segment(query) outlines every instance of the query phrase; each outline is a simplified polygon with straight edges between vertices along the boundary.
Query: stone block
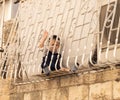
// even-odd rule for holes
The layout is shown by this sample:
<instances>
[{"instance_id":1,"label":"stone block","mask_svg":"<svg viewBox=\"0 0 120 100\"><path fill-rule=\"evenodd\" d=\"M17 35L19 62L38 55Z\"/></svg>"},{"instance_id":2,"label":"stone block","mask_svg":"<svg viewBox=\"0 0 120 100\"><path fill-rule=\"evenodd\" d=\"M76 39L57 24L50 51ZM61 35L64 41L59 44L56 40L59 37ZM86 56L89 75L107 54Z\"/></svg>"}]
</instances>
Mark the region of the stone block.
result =
<instances>
[{"instance_id":1,"label":"stone block","mask_svg":"<svg viewBox=\"0 0 120 100\"><path fill-rule=\"evenodd\" d=\"M69 100L68 97L68 88L62 88L58 89L54 89L46 90L42 92L42 100Z\"/></svg>"},{"instance_id":2,"label":"stone block","mask_svg":"<svg viewBox=\"0 0 120 100\"><path fill-rule=\"evenodd\" d=\"M61 87L75 85L84 83L83 82L83 75L81 74L82 75L74 74L73 75L65 76L61 78L60 83Z\"/></svg>"},{"instance_id":3,"label":"stone block","mask_svg":"<svg viewBox=\"0 0 120 100\"><path fill-rule=\"evenodd\" d=\"M10 100L24 100L24 93L16 93L11 95L10 96Z\"/></svg>"},{"instance_id":4,"label":"stone block","mask_svg":"<svg viewBox=\"0 0 120 100\"><path fill-rule=\"evenodd\" d=\"M37 99L42 100L41 97L42 99L41 95L41 92L37 91L34 92L34 91L30 93L30 100L39 100ZM26 100L28 100L27 98Z\"/></svg>"},{"instance_id":5,"label":"stone block","mask_svg":"<svg viewBox=\"0 0 120 100\"><path fill-rule=\"evenodd\" d=\"M9 94L10 90L10 84L11 86L10 81L10 80L5 79L7 80L5 80L1 79L0 82L0 94L5 95ZM1 100L1 99L0 98L0 100Z\"/></svg>"},{"instance_id":6,"label":"stone block","mask_svg":"<svg viewBox=\"0 0 120 100\"><path fill-rule=\"evenodd\" d=\"M54 78L56 79L45 80L41 81L38 83L34 83L34 90L40 90L49 89L58 88L60 85L59 78Z\"/></svg>"},{"instance_id":7,"label":"stone block","mask_svg":"<svg viewBox=\"0 0 120 100\"><path fill-rule=\"evenodd\" d=\"M113 81L113 99L116 100L120 100L120 82Z\"/></svg>"},{"instance_id":8,"label":"stone block","mask_svg":"<svg viewBox=\"0 0 120 100\"><path fill-rule=\"evenodd\" d=\"M90 74L89 73L85 73L83 76L83 84L89 84Z\"/></svg>"},{"instance_id":9,"label":"stone block","mask_svg":"<svg viewBox=\"0 0 120 100\"><path fill-rule=\"evenodd\" d=\"M58 91L56 89L52 89L50 90L46 90L42 92L42 100L54 100L56 91Z\"/></svg>"},{"instance_id":10,"label":"stone block","mask_svg":"<svg viewBox=\"0 0 120 100\"><path fill-rule=\"evenodd\" d=\"M107 70L109 71L104 71L103 74L103 81L106 81L113 80L117 78L119 73L119 70Z\"/></svg>"},{"instance_id":11,"label":"stone block","mask_svg":"<svg viewBox=\"0 0 120 100\"><path fill-rule=\"evenodd\" d=\"M95 73L96 77L95 83L96 81L96 83L103 82L103 72L97 72L99 73Z\"/></svg>"},{"instance_id":12,"label":"stone block","mask_svg":"<svg viewBox=\"0 0 120 100\"><path fill-rule=\"evenodd\" d=\"M16 92L19 93L25 92L29 92L34 90L34 85L32 84L26 84L24 85L18 85L16 89L17 89Z\"/></svg>"},{"instance_id":13,"label":"stone block","mask_svg":"<svg viewBox=\"0 0 120 100\"><path fill-rule=\"evenodd\" d=\"M57 88L61 85L60 84L59 78L55 78L55 79L48 80L47 83L48 84L47 87L49 89Z\"/></svg>"},{"instance_id":14,"label":"stone block","mask_svg":"<svg viewBox=\"0 0 120 100\"><path fill-rule=\"evenodd\" d=\"M24 95L24 99L22 100L31 100L30 93L25 93Z\"/></svg>"},{"instance_id":15,"label":"stone block","mask_svg":"<svg viewBox=\"0 0 120 100\"><path fill-rule=\"evenodd\" d=\"M89 90L88 85L81 85L79 86L70 87L69 90L69 99L67 100L88 100L88 95L89 91L88 93Z\"/></svg>"},{"instance_id":16,"label":"stone block","mask_svg":"<svg viewBox=\"0 0 120 100\"><path fill-rule=\"evenodd\" d=\"M3 32L3 41L6 43L9 36L10 32L13 22L13 20L10 20L4 23Z\"/></svg>"},{"instance_id":17,"label":"stone block","mask_svg":"<svg viewBox=\"0 0 120 100\"><path fill-rule=\"evenodd\" d=\"M57 90L56 93L55 100L62 100L60 99L65 100L69 100L68 97L69 96L68 93L69 91L68 90L70 89L66 88L61 88Z\"/></svg>"},{"instance_id":18,"label":"stone block","mask_svg":"<svg viewBox=\"0 0 120 100\"><path fill-rule=\"evenodd\" d=\"M89 100L112 100L112 82L104 82L106 83L101 83L89 85L91 86L88 88L90 88L89 93Z\"/></svg>"},{"instance_id":19,"label":"stone block","mask_svg":"<svg viewBox=\"0 0 120 100\"><path fill-rule=\"evenodd\" d=\"M96 74L94 73L90 73L89 76L89 83L91 84L95 82L96 82L97 78Z\"/></svg>"},{"instance_id":20,"label":"stone block","mask_svg":"<svg viewBox=\"0 0 120 100\"><path fill-rule=\"evenodd\" d=\"M37 90L42 90L47 89L48 83L47 81L41 81L38 83L34 83L34 89Z\"/></svg>"},{"instance_id":21,"label":"stone block","mask_svg":"<svg viewBox=\"0 0 120 100\"><path fill-rule=\"evenodd\" d=\"M9 95L2 95L1 97L0 95L0 100L10 100L9 97Z\"/></svg>"}]
</instances>

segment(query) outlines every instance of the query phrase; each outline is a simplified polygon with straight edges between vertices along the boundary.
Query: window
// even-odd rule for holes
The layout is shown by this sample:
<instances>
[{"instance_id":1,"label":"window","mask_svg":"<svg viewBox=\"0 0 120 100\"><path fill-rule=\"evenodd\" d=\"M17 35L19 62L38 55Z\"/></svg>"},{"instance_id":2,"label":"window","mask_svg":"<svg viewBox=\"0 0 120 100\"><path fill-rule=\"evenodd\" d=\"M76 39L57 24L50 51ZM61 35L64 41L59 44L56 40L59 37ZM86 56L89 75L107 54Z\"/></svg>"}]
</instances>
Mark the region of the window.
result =
<instances>
[{"instance_id":1,"label":"window","mask_svg":"<svg viewBox=\"0 0 120 100\"><path fill-rule=\"evenodd\" d=\"M114 45L115 44L116 34L117 36L117 31L118 29L116 28L120 27L119 25L118 27L118 23L120 19L119 20L120 14L120 10L119 12L120 6L120 0L118 0L116 1L117 3L116 9L115 6L115 0L114 2L111 2L109 6L109 12L107 12L107 10L108 4L101 7L101 10L99 20L100 24L99 22L99 30L101 33L99 36L99 38L100 42L102 37L102 48L106 48L107 44L107 41L110 40L110 45ZM119 30L118 40L118 44L120 44L120 32ZM103 29L103 37L100 36L102 36L102 32L101 32ZM105 22L105 16L106 18L107 16L106 20L107 19ZM112 28L110 31L110 27L112 27ZM115 12L114 13L114 8L115 8ZM112 23L112 19L113 21L113 26ZM105 23L105 27L103 27L104 25ZM110 39L108 39L109 37L110 35ZM115 13L115 18L114 16Z\"/></svg>"},{"instance_id":2,"label":"window","mask_svg":"<svg viewBox=\"0 0 120 100\"><path fill-rule=\"evenodd\" d=\"M12 6L11 10L12 8L11 17L14 18L15 17L18 9L19 3L14 3L13 1Z\"/></svg>"}]
</instances>

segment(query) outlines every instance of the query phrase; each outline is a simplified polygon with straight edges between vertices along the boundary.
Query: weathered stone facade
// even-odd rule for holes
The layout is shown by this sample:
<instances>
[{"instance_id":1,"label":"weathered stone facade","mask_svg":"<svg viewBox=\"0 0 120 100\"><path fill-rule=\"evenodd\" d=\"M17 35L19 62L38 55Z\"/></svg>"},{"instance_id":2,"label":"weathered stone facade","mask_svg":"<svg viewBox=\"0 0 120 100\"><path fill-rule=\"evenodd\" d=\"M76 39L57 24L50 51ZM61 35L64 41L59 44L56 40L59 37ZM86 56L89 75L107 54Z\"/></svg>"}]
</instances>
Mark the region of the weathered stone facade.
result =
<instances>
[{"instance_id":1,"label":"weathered stone facade","mask_svg":"<svg viewBox=\"0 0 120 100\"><path fill-rule=\"evenodd\" d=\"M95 36L100 35L98 31L99 12L100 8L104 7L108 2L104 0L89 0L80 1L76 0L56 0L53 2L49 2L49 0L26 0L21 4L20 9L16 19L14 25L13 29L10 34L12 38L9 38L8 45L6 46L5 53L8 55L4 55L3 59L2 68L3 66L2 72L5 72L6 79L5 80L2 74L2 79L0 79L0 100L120 100L120 73L119 64L120 58L119 60L120 49L116 47L116 51L113 58L113 49L105 47L105 52L98 53L100 50L96 51L97 53L95 57L96 62L91 64L90 60L93 56L95 50L96 50L95 46L97 45L98 49L103 49L102 46L100 47L102 41L98 43L99 40L95 40L101 36L97 37ZM63 62L68 68L74 65L76 61L75 59L78 57L77 61L83 65L79 67L79 72L74 74L72 73L68 75L57 76L57 75L53 78L47 79L49 78L42 78L36 75L41 74L40 63L42 56L42 52L38 49L38 44L41 37L45 28L52 34L54 33L58 35L61 35L63 40L65 49L63 49L64 53ZM5 24L4 39L5 45L11 28L11 22ZM26 81L26 76L30 79ZM107 44L110 42L105 40ZM3 64L7 61L6 65ZM116 67L117 64L118 70ZM30 11L35 10L32 12ZM94 70L91 69L94 68Z\"/></svg>"},{"instance_id":2,"label":"weathered stone facade","mask_svg":"<svg viewBox=\"0 0 120 100\"><path fill-rule=\"evenodd\" d=\"M4 32L3 37L3 45L6 45L7 40L9 36L12 26L13 20L8 20L10 21L6 21L4 24L3 29L3 34Z\"/></svg>"},{"instance_id":3,"label":"weathered stone facade","mask_svg":"<svg viewBox=\"0 0 120 100\"><path fill-rule=\"evenodd\" d=\"M46 80L38 82L31 83L15 84L17 85L13 84L12 83L10 80L1 80L1 88L2 86L0 93L0 100L120 100L120 78L119 73L120 75L120 69L112 70L109 69L109 70L97 72L92 73L94 72L79 74L75 74L59 77L53 78L49 80Z\"/></svg>"}]
</instances>

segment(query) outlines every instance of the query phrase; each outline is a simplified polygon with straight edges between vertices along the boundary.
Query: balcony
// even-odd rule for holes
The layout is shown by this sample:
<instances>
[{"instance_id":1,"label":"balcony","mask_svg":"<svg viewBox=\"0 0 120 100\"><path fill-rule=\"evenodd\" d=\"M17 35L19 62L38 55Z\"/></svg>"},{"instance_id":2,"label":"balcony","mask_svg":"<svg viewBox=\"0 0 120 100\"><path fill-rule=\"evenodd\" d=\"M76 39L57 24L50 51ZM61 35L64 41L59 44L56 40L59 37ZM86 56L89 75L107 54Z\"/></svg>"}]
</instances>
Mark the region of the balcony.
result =
<instances>
[{"instance_id":1,"label":"balcony","mask_svg":"<svg viewBox=\"0 0 120 100\"><path fill-rule=\"evenodd\" d=\"M96 72L102 70L106 68L112 69L116 69L116 66L119 66L120 62L120 22L120 15L119 10L120 4L120 0L112 0L111 2L107 2L95 0L96 1L90 0L82 2L75 0L70 1L64 0L52 2L49 2L49 0L44 1L40 0L34 0L28 1L30 0L20 3L16 17L13 22L13 25L5 46L4 51L3 57L1 63L1 75L3 79L9 78L14 80L15 83L19 81L16 80L23 80L19 82L27 82L25 81L32 82L32 77L40 77L39 80L42 80L43 76L46 79L57 77L73 74L77 74L88 72ZM45 42L44 49L41 50L38 46L41 39L46 29L48 32L48 37L50 37L54 34L60 37L60 47L57 53L61 54L60 67L65 67L71 70L68 72L58 70L52 71L48 68L45 72L50 71L50 75L48 76L42 73L41 65L43 56L43 51L49 47L48 42ZM46 39L49 41L49 38Z\"/></svg>"}]
</instances>

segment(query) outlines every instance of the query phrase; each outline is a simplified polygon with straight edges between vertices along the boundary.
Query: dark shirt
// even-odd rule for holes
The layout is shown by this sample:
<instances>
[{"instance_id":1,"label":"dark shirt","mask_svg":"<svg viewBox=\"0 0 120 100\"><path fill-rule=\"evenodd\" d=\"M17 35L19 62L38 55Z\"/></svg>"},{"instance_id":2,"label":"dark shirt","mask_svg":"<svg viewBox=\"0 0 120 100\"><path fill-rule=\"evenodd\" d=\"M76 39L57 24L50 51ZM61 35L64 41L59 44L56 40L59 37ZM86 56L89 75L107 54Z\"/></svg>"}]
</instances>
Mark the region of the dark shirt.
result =
<instances>
[{"instance_id":1,"label":"dark shirt","mask_svg":"<svg viewBox=\"0 0 120 100\"><path fill-rule=\"evenodd\" d=\"M56 67L59 70L60 69L60 58L61 58L61 55L57 53L55 53L53 54L53 58L52 58L52 52L51 51L48 52L48 55L46 55L43 57L41 67L44 68L50 66L51 69L51 71L55 71L55 64L56 64ZM50 63L52 59L52 62L51 65L50 65ZM58 62L57 59L58 59ZM46 60L46 61L45 60ZM57 61L57 62L56 61ZM57 64L56 63L57 63Z\"/></svg>"}]
</instances>

